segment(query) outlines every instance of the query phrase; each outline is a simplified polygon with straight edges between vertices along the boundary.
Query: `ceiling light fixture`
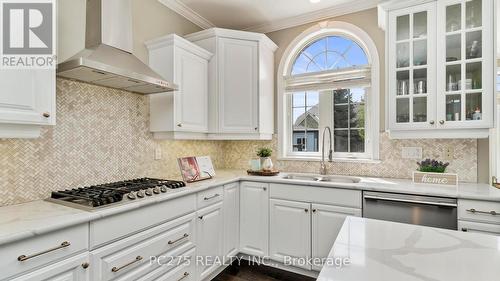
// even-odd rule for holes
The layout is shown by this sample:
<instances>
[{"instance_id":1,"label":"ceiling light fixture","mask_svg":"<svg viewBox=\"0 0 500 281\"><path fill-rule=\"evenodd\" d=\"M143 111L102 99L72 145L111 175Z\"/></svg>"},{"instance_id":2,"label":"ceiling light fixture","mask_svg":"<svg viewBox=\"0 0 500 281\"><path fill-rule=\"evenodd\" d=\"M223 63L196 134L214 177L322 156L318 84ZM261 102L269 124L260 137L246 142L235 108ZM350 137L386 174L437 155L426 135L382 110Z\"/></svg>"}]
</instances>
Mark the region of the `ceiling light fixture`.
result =
<instances>
[{"instance_id":1,"label":"ceiling light fixture","mask_svg":"<svg viewBox=\"0 0 500 281\"><path fill-rule=\"evenodd\" d=\"M318 3L322 0L309 0L311 3L316 4L314 3Z\"/></svg>"}]
</instances>

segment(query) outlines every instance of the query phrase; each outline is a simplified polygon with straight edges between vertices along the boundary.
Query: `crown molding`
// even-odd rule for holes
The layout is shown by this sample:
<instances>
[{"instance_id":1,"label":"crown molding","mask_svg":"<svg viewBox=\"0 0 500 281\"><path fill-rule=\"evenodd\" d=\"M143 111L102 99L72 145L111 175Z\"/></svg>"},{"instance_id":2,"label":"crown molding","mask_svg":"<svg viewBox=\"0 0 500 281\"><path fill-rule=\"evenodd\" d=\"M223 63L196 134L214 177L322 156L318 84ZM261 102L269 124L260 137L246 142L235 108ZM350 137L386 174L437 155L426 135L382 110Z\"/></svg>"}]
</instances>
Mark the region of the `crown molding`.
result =
<instances>
[{"instance_id":1,"label":"crown molding","mask_svg":"<svg viewBox=\"0 0 500 281\"><path fill-rule=\"evenodd\" d=\"M262 33L267 33L301 25L326 19L369 9L377 7L377 5L382 1L376 0L356 0L337 5L327 8L312 12L267 23L246 28L243 30ZM166 0L159 0L164 1Z\"/></svg>"},{"instance_id":2,"label":"crown molding","mask_svg":"<svg viewBox=\"0 0 500 281\"><path fill-rule=\"evenodd\" d=\"M158 0L159 2L175 12L179 14L193 23L203 29L211 28L216 26L211 22L181 2L177 0Z\"/></svg>"}]
</instances>

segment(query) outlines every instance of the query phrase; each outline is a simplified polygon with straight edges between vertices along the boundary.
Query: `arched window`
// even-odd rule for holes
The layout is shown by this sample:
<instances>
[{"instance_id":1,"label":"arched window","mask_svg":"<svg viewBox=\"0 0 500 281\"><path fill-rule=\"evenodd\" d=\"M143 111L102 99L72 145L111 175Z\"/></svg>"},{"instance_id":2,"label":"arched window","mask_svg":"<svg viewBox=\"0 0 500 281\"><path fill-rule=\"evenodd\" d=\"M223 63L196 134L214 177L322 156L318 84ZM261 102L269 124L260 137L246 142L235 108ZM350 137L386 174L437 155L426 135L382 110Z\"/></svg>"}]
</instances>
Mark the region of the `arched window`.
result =
<instances>
[{"instance_id":1,"label":"arched window","mask_svg":"<svg viewBox=\"0 0 500 281\"><path fill-rule=\"evenodd\" d=\"M295 39L285 52L278 71L279 135L280 158L318 158L321 154L321 142L323 129L328 126L332 129L334 153L335 159L378 159L378 139L379 117L378 105L379 65L377 50L372 40L364 31L353 25L341 22L320 23L308 30Z\"/></svg>"}]
</instances>

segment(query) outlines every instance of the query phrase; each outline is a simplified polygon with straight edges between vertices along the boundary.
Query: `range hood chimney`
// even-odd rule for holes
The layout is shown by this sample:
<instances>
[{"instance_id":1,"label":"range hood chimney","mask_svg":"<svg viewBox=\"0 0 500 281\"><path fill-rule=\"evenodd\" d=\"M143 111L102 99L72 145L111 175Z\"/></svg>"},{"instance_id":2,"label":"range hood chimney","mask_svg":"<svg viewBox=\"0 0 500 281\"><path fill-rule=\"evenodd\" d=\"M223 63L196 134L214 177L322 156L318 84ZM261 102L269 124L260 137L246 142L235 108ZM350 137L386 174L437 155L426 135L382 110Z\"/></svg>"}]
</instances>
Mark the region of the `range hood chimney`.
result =
<instances>
[{"instance_id":1,"label":"range hood chimney","mask_svg":"<svg viewBox=\"0 0 500 281\"><path fill-rule=\"evenodd\" d=\"M166 81L149 67L132 54L133 45L132 34L132 19L131 0L87 0L86 17L85 49L81 51L74 56L57 66L57 76L103 86L144 94L167 92L176 90L176 85Z\"/></svg>"}]
</instances>

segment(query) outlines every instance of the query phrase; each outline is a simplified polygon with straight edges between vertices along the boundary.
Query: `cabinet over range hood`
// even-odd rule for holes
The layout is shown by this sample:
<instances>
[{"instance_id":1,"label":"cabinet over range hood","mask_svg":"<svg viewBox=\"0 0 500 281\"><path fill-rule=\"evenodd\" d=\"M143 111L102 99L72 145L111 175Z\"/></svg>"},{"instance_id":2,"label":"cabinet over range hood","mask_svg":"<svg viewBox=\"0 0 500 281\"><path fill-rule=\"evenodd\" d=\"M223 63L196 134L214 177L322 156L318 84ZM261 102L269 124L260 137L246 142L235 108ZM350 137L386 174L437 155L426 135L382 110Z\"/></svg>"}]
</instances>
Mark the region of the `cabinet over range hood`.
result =
<instances>
[{"instance_id":1,"label":"cabinet over range hood","mask_svg":"<svg viewBox=\"0 0 500 281\"><path fill-rule=\"evenodd\" d=\"M57 66L57 76L81 81L102 86L110 87L142 94L148 94L172 91L176 90L176 85L165 80L132 54L133 45L132 34L132 17L131 0L87 0L86 17L85 49Z\"/></svg>"}]
</instances>

